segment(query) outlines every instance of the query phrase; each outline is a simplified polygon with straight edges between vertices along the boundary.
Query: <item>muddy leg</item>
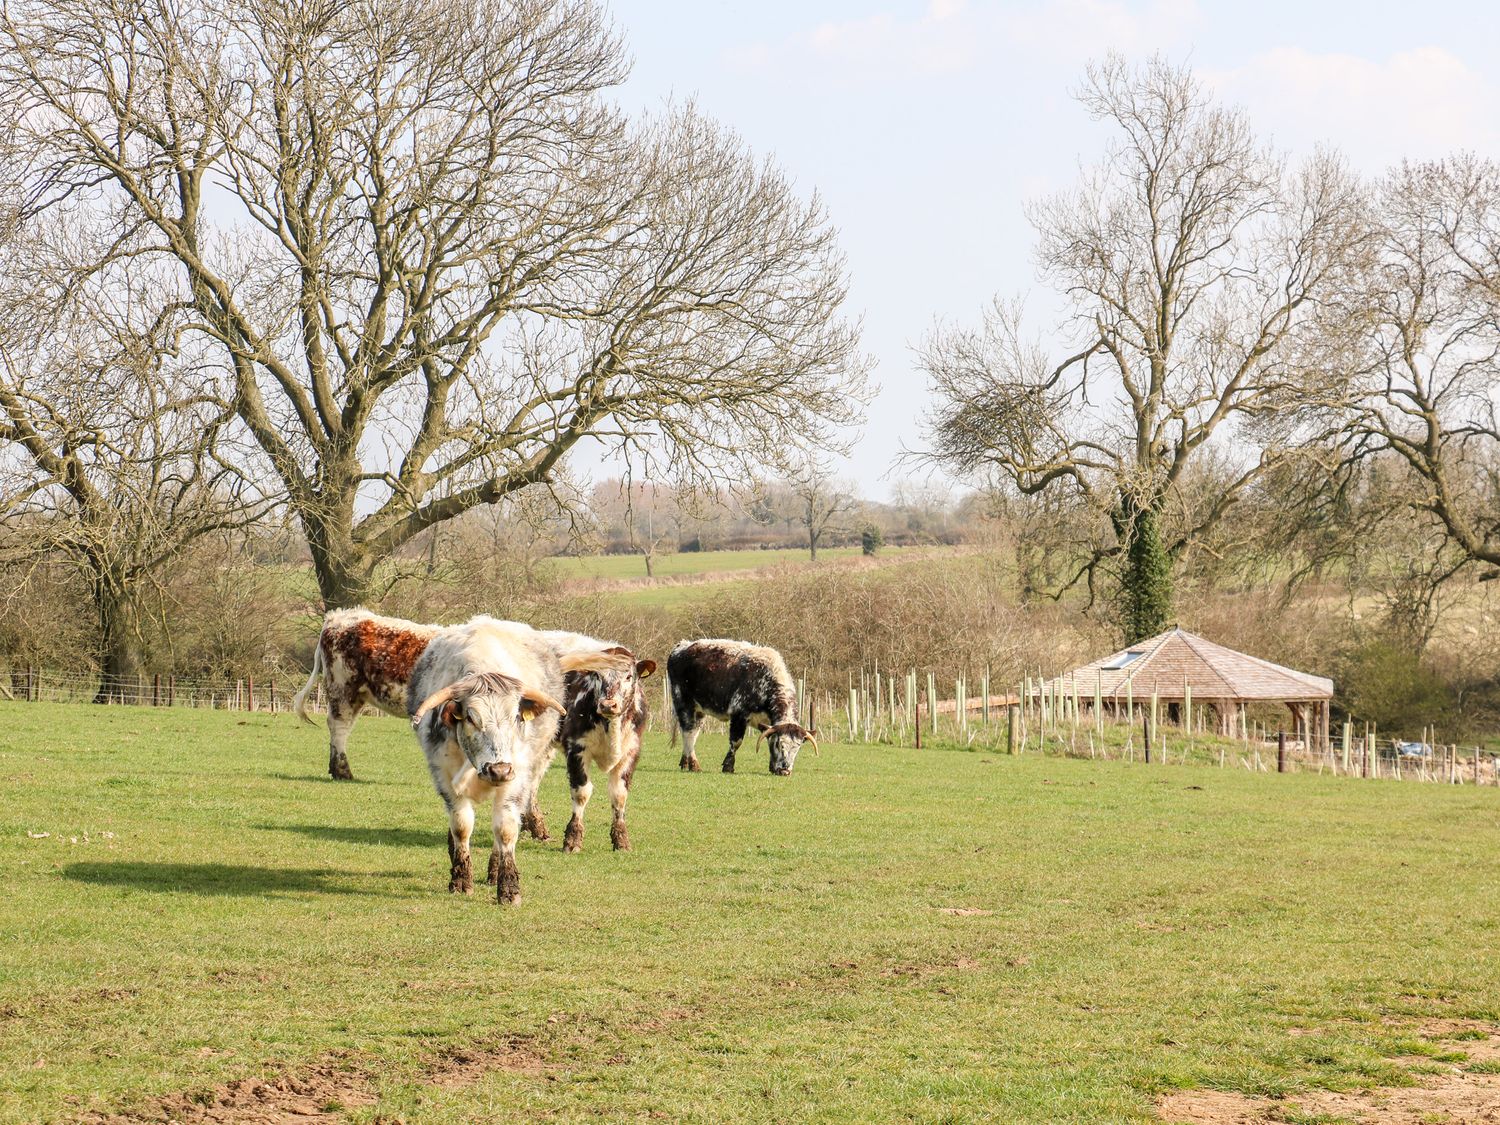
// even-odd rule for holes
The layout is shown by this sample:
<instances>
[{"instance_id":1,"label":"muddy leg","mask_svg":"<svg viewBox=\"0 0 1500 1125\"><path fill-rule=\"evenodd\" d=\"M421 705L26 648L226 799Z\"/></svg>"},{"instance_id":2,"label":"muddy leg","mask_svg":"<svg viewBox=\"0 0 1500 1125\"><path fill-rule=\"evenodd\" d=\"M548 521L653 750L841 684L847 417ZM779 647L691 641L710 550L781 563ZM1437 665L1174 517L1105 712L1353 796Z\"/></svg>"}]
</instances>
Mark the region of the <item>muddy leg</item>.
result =
<instances>
[{"instance_id":1,"label":"muddy leg","mask_svg":"<svg viewBox=\"0 0 1500 1125\"><path fill-rule=\"evenodd\" d=\"M700 765L695 753L695 745L702 728L702 718L695 719L697 726L691 727L679 724L683 745L682 755L679 762L679 769L700 772Z\"/></svg>"},{"instance_id":2,"label":"muddy leg","mask_svg":"<svg viewBox=\"0 0 1500 1125\"><path fill-rule=\"evenodd\" d=\"M500 855L496 879L497 901L502 904L518 904L521 897L520 879L516 863L515 850L520 828L520 804L507 799L497 799L493 816L496 849Z\"/></svg>"},{"instance_id":3,"label":"muddy leg","mask_svg":"<svg viewBox=\"0 0 1500 1125\"><path fill-rule=\"evenodd\" d=\"M567 758L569 781L573 802L571 816L564 837L564 851L570 853L580 852L584 834L584 811L592 793L592 786L581 746L575 751L571 748Z\"/></svg>"},{"instance_id":4,"label":"muddy leg","mask_svg":"<svg viewBox=\"0 0 1500 1125\"><path fill-rule=\"evenodd\" d=\"M609 789L613 817L611 831L611 842L615 850L629 850L630 846L625 818L630 773L634 769L632 764L611 774Z\"/></svg>"},{"instance_id":5,"label":"muddy leg","mask_svg":"<svg viewBox=\"0 0 1500 1125\"><path fill-rule=\"evenodd\" d=\"M346 744L357 714L357 708L352 712L347 712L344 708L333 705L329 710L327 721L330 740L330 747L328 771L330 777L336 780L352 780L353 776L346 754Z\"/></svg>"},{"instance_id":6,"label":"muddy leg","mask_svg":"<svg viewBox=\"0 0 1500 1125\"><path fill-rule=\"evenodd\" d=\"M551 839L537 796L537 790L533 789L526 808L521 818L520 827L538 841L546 841Z\"/></svg>"},{"instance_id":7,"label":"muddy leg","mask_svg":"<svg viewBox=\"0 0 1500 1125\"><path fill-rule=\"evenodd\" d=\"M470 842L474 820L473 804L465 798L456 798L453 803L450 812L449 848L450 864L450 893L472 893L473 878Z\"/></svg>"},{"instance_id":8,"label":"muddy leg","mask_svg":"<svg viewBox=\"0 0 1500 1125\"><path fill-rule=\"evenodd\" d=\"M499 877L500 863L500 853L498 849L492 846L489 861L487 873L485 882L490 885L495 885Z\"/></svg>"}]
</instances>

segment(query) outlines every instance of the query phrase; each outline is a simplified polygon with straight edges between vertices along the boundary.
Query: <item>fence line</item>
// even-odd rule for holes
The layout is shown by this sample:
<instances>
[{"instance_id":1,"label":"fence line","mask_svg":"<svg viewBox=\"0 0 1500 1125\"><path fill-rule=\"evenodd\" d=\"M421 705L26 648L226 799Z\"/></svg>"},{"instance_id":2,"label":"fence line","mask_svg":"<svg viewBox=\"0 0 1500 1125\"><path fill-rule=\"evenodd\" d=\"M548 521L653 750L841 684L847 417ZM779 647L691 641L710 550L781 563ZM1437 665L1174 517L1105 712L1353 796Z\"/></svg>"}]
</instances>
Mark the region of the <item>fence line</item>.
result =
<instances>
[{"instance_id":1,"label":"fence line","mask_svg":"<svg viewBox=\"0 0 1500 1125\"><path fill-rule=\"evenodd\" d=\"M875 668L847 674L844 693L810 687L805 676L796 680L799 710L805 724L817 728L822 741L889 745L958 744L1014 754L1037 753L1161 764L1191 761L1256 771L1329 773L1336 776L1500 786L1500 753L1438 741L1429 727L1419 741L1382 738L1373 724L1345 721L1340 731L1299 738L1235 716L1233 736L1222 735L1222 715L1209 723L1210 705L1194 706L1190 696L1177 705L1178 722L1164 722L1158 697L1117 700L1048 689L1045 677L1024 677L1011 693L996 693L989 672L978 677L979 693L970 695L967 677L944 678L912 668L900 673ZM306 678L226 679L156 675L119 678L86 671L29 667L0 678L0 697L22 702L81 702L274 713L287 712ZM673 725L665 676L660 704L650 707L650 730L665 733ZM326 710L321 681L306 703L310 713ZM1212 733L1214 738L1197 747L1197 736ZM946 699L938 691L939 682L952 690Z\"/></svg>"}]
</instances>

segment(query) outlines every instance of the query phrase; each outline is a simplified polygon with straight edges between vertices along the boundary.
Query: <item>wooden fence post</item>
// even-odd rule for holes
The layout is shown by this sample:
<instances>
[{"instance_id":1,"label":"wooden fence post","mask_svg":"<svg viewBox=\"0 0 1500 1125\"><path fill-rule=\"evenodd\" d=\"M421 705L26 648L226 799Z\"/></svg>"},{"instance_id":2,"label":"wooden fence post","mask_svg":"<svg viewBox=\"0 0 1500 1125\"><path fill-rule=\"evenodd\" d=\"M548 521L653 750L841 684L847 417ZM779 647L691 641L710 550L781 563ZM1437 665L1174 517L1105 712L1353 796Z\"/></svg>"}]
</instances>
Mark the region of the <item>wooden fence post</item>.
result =
<instances>
[{"instance_id":1,"label":"wooden fence post","mask_svg":"<svg viewBox=\"0 0 1500 1125\"><path fill-rule=\"evenodd\" d=\"M1143 708L1143 730L1144 760L1147 765L1151 765L1151 729L1149 713Z\"/></svg>"},{"instance_id":2,"label":"wooden fence post","mask_svg":"<svg viewBox=\"0 0 1500 1125\"><path fill-rule=\"evenodd\" d=\"M922 747L921 735L922 731L922 718L921 697L919 693L915 700L915 720L914 724L915 738L915 748L919 751Z\"/></svg>"},{"instance_id":3,"label":"wooden fence post","mask_svg":"<svg viewBox=\"0 0 1500 1125\"><path fill-rule=\"evenodd\" d=\"M1010 755L1015 755L1017 751L1018 723L1020 706L1016 704L1007 706L1007 750Z\"/></svg>"},{"instance_id":4,"label":"wooden fence post","mask_svg":"<svg viewBox=\"0 0 1500 1125\"><path fill-rule=\"evenodd\" d=\"M159 673L155 673L153 679L151 701L151 707L160 707L161 685L161 678Z\"/></svg>"},{"instance_id":5,"label":"wooden fence post","mask_svg":"<svg viewBox=\"0 0 1500 1125\"><path fill-rule=\"evenodd\" d=\"M169 674L168 678L167 699L167 706L170 708L175 705L175 674Z\"/></svg>"},{"instance_id":6,"label":"wooden fence post","mask_svg":"<svg viewBox=\"0 0 1500 1125\"><path fill-rule=\"evenodd\" d=\"M1279 729L1277 737L1277 773L1286 773L1286 735L1284 729Z\"/></svg>"},{"instance_id":7,"label":"wooden fence post","mask_svg":"<svg viewBox=\"0 0 1500 1125\"><path fill-rule=\"evenodd\" d=\"M274 677L268 681L269 709L272 714L276 713L277 707Z\"/></svg>"}]
</instances>

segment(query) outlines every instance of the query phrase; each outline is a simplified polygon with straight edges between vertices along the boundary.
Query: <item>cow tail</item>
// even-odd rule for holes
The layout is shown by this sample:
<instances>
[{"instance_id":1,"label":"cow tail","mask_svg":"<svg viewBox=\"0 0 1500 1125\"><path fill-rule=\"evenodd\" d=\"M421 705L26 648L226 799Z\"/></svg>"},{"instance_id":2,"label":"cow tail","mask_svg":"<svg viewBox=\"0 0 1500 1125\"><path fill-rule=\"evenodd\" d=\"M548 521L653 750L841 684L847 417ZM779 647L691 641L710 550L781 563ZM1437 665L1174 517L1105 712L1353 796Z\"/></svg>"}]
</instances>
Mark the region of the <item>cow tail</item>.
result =
<instances>
[{"instance_id":1,"label":"cow tail","mask_svg":"<svg viewBox=\"0 0 1500 1125\"><path fill-rule=\"evenodd\" d=\"M669 749L677 747L680 732L677 718L676 703L674 695L672 691L670 673L665 676L665 694L667 702L669 729Z\"/></svg>"},{"instance_id":2,"label":"cow tail","mask_svg":"<svg viewBox=\"0 0 1500 1125\"><path fill-rule=\"evenodd\" d=\"M322 635L320 630L318 641L315 645L311 672L308 679L302 688L294 697L292 702L294 711L306 722L310 725L313 721L308 714L306 706L310 694L324 673L324 668L322 650Z\"/></svg>"}]
</instances>

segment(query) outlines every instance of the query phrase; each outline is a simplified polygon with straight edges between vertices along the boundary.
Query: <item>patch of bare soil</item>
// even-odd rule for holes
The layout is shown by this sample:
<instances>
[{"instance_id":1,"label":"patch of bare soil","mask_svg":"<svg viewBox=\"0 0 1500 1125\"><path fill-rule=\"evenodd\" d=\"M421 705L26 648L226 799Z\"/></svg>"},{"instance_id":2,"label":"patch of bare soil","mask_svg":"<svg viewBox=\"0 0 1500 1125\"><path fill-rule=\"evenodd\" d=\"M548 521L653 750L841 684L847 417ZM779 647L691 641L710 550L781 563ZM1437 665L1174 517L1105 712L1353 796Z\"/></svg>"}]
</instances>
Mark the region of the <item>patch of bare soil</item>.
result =
<instances>
[{"instance_id":1,"label":"patch of bare soil","mask_svg":"<svg viewBox=\"0 0 1500 1125\"><path fill-rule=\"evenodd\" d=\"M423 1078L431 1084L451 1088L461 1087L477 1083L488 1073L502 1071L534 1076L542 1074L547 1068L547 1061L524 1036L509 1036L499 1040L446 1050L427 1070Z\"/></svg>"},{"instance_id":2,"label":"patch of bare soil","mask_svg":"<svg viewBox=\"0 0 1500 1125\"><path fill-rule=\"evenodd\" d=\"M343 1110L373 1104L377 1099L371 1091L368 1074L330 1059L291 1075L240 1079L209 1090L171 1094L144 1111L116 1114L96 1113L83 1116L80 1125L142 1125L149 1122L208 1123L215 1125L328 1125L346 1120Z\"/></svg>"},{"instance_id":3,"label":"patch of bare soil","mask_svg":"<svg viewBox=\"0 0 1500 1125\"><path fill-rule=\"evenodd\" d=\"M994 914L992 910L974 907L960 906L958 907L937 907L938 911L945 914L962 917L987 916Z\"/></svg>"},{"instance_id":4,"label":"patch of bare soil","mask_svg":"<svg viewBox=\"0 0 1500 1125\"><path fill-rule=\"evenodd\" d=\"M345 1057L334 1056L290 1074L237 1080L210 1089L170 1094L147 1108L115 1113L88 1113L78 1120L78 1125L146 1125L151 1122L190 1125L333 1125L347 1120L347 1110L377 1103L370 1074ZM423 1080L435 1086L458 1088L476 1083L487 1074L499 1070L528 1075L540 1075L549 1064L524 1036L512 1036L443 1051L424 1071Z\"/></svg>"},{"instance_id":5,"label":"patch of bare soil","mask_svg":"<svg viewBox=\"0 0 1500 1125\"><path fill-rule=\"evenodd\" d=\"M1176 1092L1159 1100L1155 1109L1162 1120L1177 1125L1260 1125L1320 1118L1366 1125L1500 1125L1500 1074L1476 1072L1473 1065L1500 1060L1500 1028L1474 1020L1432 1019L1417 1026L1418 1033L1446 1049L1466 1055L1465 1061L1441 1064L1444 1073L1414 1075L1419 1085L1343 1092L1322 1090L1276 1099L1212 1090L1195 1090ZM1413 1058L1411 1063L1433 1066L1431 1059Z\"/></svg>"}]
</instances>

